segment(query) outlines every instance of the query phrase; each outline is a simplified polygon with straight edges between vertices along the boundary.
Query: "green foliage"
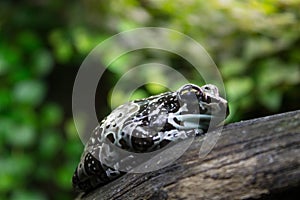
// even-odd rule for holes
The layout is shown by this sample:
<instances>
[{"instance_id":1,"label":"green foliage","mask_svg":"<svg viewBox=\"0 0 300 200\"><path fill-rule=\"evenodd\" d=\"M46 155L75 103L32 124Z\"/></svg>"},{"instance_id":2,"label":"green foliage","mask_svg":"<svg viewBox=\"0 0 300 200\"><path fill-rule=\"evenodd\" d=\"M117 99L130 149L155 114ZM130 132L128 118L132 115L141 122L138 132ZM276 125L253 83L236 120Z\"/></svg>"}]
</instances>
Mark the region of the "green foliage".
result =
<instances>
[{"instance_id":1,"label":"green foliage","mask_svg":"<svg viewBox=\"0 0 300 200\"><path fill-rule=\"evenodd\" d=\"M69 78L74 76L85 56L97 45L108 37L116 33L138 27L155 26L171 28L189 35L204 46L218 66L224 80L231 111L229 122L295 109L299 109L300 64L300 39L299 0L250 0L240 1L228 0L224 1L218 0L205 1L193 0L180 0L175 2L170 0L151 1L102 1L67 2L49 1L25 3L11 3L7 1L1 1L0 6L0 167L0 199L71 199L75 196L71 189L71 178L83 148L76 131L70 110L71 104L71 88L67 88ZM165 52L144 50L129 53L118 58L109 66L108 70L111 76L105 79L104 89L108 98L102 97L100 116L107 114L106 104L112 92L114 81L119 79L132 67L147 63L157 62L173 67L194 83L203 84L190 65L173 55ZM155 71L150 69L138 72L131 80L140 80L153 81L153 76L159 84L168 80L168 75L162 71ZM152 82L131 93L131 99L140 98L159 93L167 89ZM128 95L121 91L116 91L111 107L115 107L124 101ZM110 60L118 49L107 49L102 61ZM197 53L186 44L182 44L181 48L193 54Z\"/></svg>"},{"instance_id":2,"label":"green foliage","mask_svg":"<svg viewBox=\"0 0 300 200\"><path fill-rule=\"evenodd\" d=\"M127 30L128 27L149 26L160 26L178 30L187 34L203 44L219 67L224 79L231 110L229 121L235 121L240 119L264 115L287 110L283 102L291 92L291 88L296 89L300 82L299 52L298 47L300 41L299 34L299 15L295 8L299 1L220 1L216 0L207 2L203 1L180 1L176 2L166 0L162 1L150 1L144 2L132 1L132 3L120 2L112 10L111 18L118 22L114 28L116 32ZM120 77L128 70L128 66L136 66L142 62L136 58L136 54L123 56L114 62L110 69ZM172 61L172 56L162 54L158 56L153 54L145 56L142 52L139 56L146 63L151 61L153 56L160 62L173 66L177 64ZM188 74L189 81L200 83L196 76ZM145 79L156 77L151 74L146 73ZM182 66L176 70L183 72L187 66ZM105 58L110 59L109 50ZM115 95L121 100L123 95ZM188 49L184 44L181 48ZM296 108L297 104L289 107ZM130 22L130 26L123 25ZM254 114L245 116L249 112ZM120 21L119 16L124 17ZM194 50L188 50L192 54ZM147 92L154 94L152 90Z\"/></svg>"}]
</instances>

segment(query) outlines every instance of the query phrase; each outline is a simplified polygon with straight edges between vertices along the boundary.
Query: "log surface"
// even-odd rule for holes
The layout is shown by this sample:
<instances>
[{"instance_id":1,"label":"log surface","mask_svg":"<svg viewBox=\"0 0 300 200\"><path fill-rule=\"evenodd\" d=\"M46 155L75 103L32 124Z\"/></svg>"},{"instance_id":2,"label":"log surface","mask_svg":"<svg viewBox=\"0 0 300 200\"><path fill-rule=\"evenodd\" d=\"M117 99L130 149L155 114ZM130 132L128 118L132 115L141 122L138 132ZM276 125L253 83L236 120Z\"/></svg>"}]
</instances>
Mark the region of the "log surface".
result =
<instances>
[{"instance_id":1,"label":"log surface","mask_svg":"<svg viewBox=\"0 0 300 200\"><path fill-rule=\"evenodd\" d=\"M246 199L259 198L291 188L299 187L300 183L300 110L266 117L230 124L225 126L217 143L210 153L203 160L199 159L198 153L204 138L196 138L190 147L180 158L170 165L162 169L152 172L141 174L127 174L105 186L96 189L88 194L78 197L78 199L88 200L109 199L147 199L152 200L156 199L160 200L167 199Z\"/></svg>"}]
</instances>

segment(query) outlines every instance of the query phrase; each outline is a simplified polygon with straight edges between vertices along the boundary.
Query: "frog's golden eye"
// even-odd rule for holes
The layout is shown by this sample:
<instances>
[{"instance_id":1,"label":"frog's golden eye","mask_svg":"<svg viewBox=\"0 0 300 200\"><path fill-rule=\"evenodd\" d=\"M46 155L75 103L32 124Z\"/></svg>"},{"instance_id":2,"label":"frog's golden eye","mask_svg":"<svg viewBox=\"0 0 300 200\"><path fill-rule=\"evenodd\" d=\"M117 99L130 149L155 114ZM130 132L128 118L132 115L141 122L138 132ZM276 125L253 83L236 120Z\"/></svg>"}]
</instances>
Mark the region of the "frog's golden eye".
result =
<instances>
[{"instance_id":1,"label":"frog's golden eye","mask_svg":"<svg viewBox=\"0 0 300 200\"><path fill-rule=\"evenodd\" d=\"M187 84L183 86L179 89L179 95L183 95L188 93L192 93L199 94L202 92L200 87L197 86L192 84Z\"/></svg>"},{"instance_id":2,"label":"frog's golden eye","mask_svg":"<svg viewBox=\"0 0 300 200\"><path fill-rule=\"evenodd\" d=\"M183 86L178 90L178 99L183 102L187 102L191 104L197 104L203 97L203 93L201 88L195 85L191 84L187 84Z\"/></svg>"}]
</instances>

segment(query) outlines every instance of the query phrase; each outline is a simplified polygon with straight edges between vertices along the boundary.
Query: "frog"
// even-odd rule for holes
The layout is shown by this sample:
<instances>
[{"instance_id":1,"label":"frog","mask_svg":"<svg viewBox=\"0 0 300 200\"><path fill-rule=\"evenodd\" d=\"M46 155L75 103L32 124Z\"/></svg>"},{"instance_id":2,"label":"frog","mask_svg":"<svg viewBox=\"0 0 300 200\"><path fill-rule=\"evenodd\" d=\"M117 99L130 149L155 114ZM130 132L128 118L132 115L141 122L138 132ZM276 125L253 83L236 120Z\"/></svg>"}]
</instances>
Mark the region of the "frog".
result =
<instances>
[{"instance_id":1,"label":"frog","mask_svg":"<svg viewBox=\"0 0 300 200\"><path fill-rule=\"evenodd\" d=\"M154 152L160 149L166 148L169 144L184 140L188 138L206 134L210 126L216 127L223 123L229 112L228 101L220 96L217 86L212 84L208 84L201 86L189 83L182 86L177 90L172 92L171 91L141 99L133 100L121 105L112 111L108 116L104 118L94 130L86 144L79 163L75 170L72 180L73 188L79 192L88 192L94 189L105 185L113 181L126 173L118 167L121 161L119 153L116 149L121 149L127 152L138 153Z\"/></svg>"}]
</instances>

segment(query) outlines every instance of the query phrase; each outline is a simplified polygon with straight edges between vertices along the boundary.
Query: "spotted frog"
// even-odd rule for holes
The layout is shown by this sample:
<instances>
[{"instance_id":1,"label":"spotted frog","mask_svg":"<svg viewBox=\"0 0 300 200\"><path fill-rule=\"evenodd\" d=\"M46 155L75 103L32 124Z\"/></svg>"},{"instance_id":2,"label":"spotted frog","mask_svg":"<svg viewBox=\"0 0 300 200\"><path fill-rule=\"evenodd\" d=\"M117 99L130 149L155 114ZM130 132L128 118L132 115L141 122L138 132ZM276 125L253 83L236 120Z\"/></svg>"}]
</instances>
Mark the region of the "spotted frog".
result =
<instances>
[{"instance_id":1,"label":"spotted frog","mask_svg":"<svg viewBox=\"0 0 300 200\"><path fill-rule=\"evenodd\" d=\"M202 135L207 131L210 126L216 126L222 122L229 113L228 108L227 101L219 96L218 88L212 84L208 84L201 87L193 84L186 84L174 92L168 92L142 99L132 101L124 104L116 108L112 113L102 120L93 132L85 147L81 160L76 169L72 180L74 188L78 191L89 191L97 187L105 185L125 173L118 168L120 162L118 153L107 146L107 142L117 148L130 152L138 153L153 152L164 147L170 143L177 142L196 135Z\"/></svg>"}]
</instances>

